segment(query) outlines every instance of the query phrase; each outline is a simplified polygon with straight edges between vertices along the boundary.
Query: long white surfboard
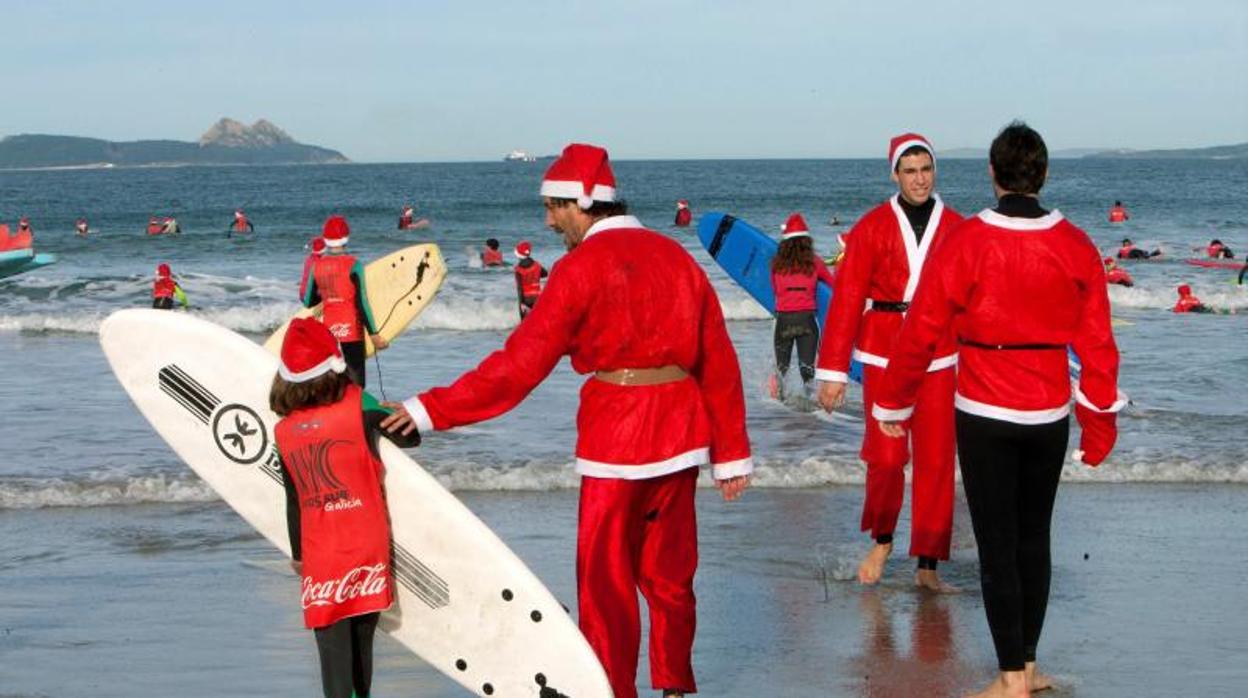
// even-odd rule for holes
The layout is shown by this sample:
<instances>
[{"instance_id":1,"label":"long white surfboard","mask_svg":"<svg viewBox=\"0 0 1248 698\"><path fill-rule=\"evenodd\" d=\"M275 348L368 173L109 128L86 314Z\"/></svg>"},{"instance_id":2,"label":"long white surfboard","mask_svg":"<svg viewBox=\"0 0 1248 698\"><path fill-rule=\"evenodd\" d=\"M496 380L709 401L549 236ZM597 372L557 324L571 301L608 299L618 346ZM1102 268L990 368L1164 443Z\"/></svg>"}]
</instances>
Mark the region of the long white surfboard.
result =
<instances>
[{"instance_id":1,"label":"long white surfboard","mask_svg":"<svg viewBox=\"0 0 1248 698\"><path fill-rule=\"evenodd\" d=\"M525 564L477 517L404 452L384 439L380 451L386 470L384 481L392 527L396 604L382 616L381 628L423 659L477 695L606 698L612 694L603 669L567 612ZM268 394L278 359L241 335L184 313L134 308L113 313L100 327L100 340L112 369L143 415L176 453L253 527L289 556L290 551L285 518L285 498L272 430L279 418L268 409Z\"/></svg>"},{"instance_id":2,"label":"long white surfboard","mask_svg":"<svg viewBox=\"0 0 1248 698\"><path fill-rule=\"evenodd\" d=\"M444 280L447 272L446 264L437 245L432 243L424 243L403 248L371 262L365 266L365 282L369 303L380 333L388 341L392 341L406 330L410 323L432 302ZM265 342L264 347L275 355L280 353L281 344L290 323L288 319ZM291 319L310 316L321 317L321 304L297 312ZM371 339L365 336L366 356L372 356L375 352Z\"/></svg>"}]
</instances>

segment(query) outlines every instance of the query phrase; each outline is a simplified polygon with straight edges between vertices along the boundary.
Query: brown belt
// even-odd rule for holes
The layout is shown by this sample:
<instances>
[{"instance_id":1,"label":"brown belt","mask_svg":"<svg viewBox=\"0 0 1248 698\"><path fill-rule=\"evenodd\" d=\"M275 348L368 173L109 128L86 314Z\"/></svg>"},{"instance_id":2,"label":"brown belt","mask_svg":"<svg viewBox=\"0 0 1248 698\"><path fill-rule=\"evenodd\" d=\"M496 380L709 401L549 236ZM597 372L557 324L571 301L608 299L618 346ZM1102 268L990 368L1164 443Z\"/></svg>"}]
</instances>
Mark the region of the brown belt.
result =
<instances>
[{"instance_id":1,"label":"brown belt","mask_svg":"<svg viewBox=\"0 0 1248 698\"><path fill-rule=\"evenodd\" d=\"M668 365L664 367L639 369L626 368L609 371L595 371L595 378L608 383L624 386L643 386L663 384L679 381L688 377L688 373L678 365Z\"/></svg>"}]
</instances>

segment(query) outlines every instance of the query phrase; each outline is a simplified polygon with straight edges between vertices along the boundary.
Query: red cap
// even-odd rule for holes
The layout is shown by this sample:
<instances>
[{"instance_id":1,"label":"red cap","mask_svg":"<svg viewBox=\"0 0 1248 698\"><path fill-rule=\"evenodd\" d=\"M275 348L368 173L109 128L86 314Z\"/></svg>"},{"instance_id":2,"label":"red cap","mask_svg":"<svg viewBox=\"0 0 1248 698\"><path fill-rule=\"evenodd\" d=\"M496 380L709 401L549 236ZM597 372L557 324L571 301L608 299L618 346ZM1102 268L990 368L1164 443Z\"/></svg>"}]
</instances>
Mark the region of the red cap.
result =
<instances>
[{"instance_id":1,"label":"red cap","mask_svg":"<svg viewBox=\"0 0 1248 698\"><path fill-rule=\"evenodd\" d=\"M678 208L688 208L689 204L688 200L684 199L680 199L677 203Z\"/></svg>"},{"instance_id":2,"label":"red cap","mask_svg":"<svg viewBox=\"0 0 1248 698\"><path fill-rule=\"evenodd\" d=\"M789 216L786 222L782 227L782 240L786 240L801 237L810 237L809 229L803 217L798 213L794 213Z\"/></svg>"},{"instance_id":3,"label":"red cap","mask_svg":"<svg viewBox=\"0 0 1248 698\"><path fill-rule=\"evenodd\" d=\"M916 146L926 150L935 163L935 156L934 149L926 138L916 133L909 132L893 137L890 142L888 154L890 162L890 169L895 171L901 156L907 150Z\"/></svg>"},{"instance_id":4,"label":"red cap","mask_svg":"<svg viewBox=\"0 0 1248 698\"><path fill-rule=\"evenodd\" d=\"M309 248L312 254L319 256L326 250L326 243L324 239L318 236L310 240L309 244Z\"/></svg>"},{"instance_id":5,"label":"red cap","mask_svg":"<svg viewBox=\"0 0 1248 698\"><path fill-rule=\"evenodd\" d=\"M1177 290L1180 297L1185 297L1191 295L1192 291L1190 285L1186 284L1178 286Z\"/></svg>"},{"instance_id":6,"label":"red cap","mask_svg":"<svg viewBox=\"0 0 1248 698\"><path fill-rule=\"evenodd\" d=\"M171 275L171 271L170 266L166 263L160 263L157 268L157 276L161 278L169 278Z\"/></svg>"},{"instance_id":7,"label":"red cap","mask_svg":"<svg viewBox=\"0 0 1248 698\"><path fill-rule=\"evenodd\" d=\"M346 220L341 216L335 215L328 218L324 224L322 236L327 246L333 248L341 247L347 244L350 232L349 226Z\"/></svg>"},{"instance_id":8,"label":"red cap","mask_svg":"<svg viewBox=\"0 0 1248 698\"><path fill-rule=\"evenodd\" d=\"M343 373L347 368L338 342L321 321L310 317L292 319L283 341L280 356L279 375L287 381L296 383L309 381L330 372Z\"/></svg>"},{"instance_id":9,"label":"red cap","mask_svg":"<svg viewBox=\"0 0 1248 698\"><path fill-rule=\"evenodd\" d=\"M616 188L614 176L609 164L607 151L597 146L573 143L567 146L559 158L554 161L544 176L540 190L540 196L576 200L581 210L589 209L595 201L613 203L616 199Z\"/></svg>"},{"instance_id":10,"label":"red cap","mask_svg":"<svg viewBox=\"0 0 1248 698\"><path fill-rule=\"evenodd\" d=\"M517 258L523 259L531 257L532 252L532 247L530 241L521 241L516 246L514 251Z\"/></svg>"}]
</instances>

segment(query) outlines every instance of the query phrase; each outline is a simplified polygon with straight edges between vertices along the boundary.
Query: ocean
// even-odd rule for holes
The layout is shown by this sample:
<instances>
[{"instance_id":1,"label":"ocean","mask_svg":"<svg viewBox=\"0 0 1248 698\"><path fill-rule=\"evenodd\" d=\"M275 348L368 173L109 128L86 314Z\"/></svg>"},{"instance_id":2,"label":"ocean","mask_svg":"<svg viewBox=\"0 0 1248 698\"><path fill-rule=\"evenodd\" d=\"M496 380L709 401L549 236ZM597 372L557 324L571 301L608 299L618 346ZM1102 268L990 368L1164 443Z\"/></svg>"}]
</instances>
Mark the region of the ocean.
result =
<instances>
[{"instance_id":1,"label":"ocean","mask_svg":"<svg viewBox=\"0 0 1248 698\"><path fill-rule=\"evenodd\" d=\"M487 237L499 238L506 252L524 238L547 267L563 253L560 238L545 228L537 190L545 163L499 163L228 167L0 172L0 223L31 217L38 252L56 252L59 263L0 283L0 441L0 695L151 695L175 687L186 695L215 695L220 685L287 695L315 691L314 653L299 626L294 580L271 571L277 555L188 470L140 417L108 369L95 336L101 320L116 309L148 306L155 265L169 262L199 315L260 341L295 310L305 244L331 212L348 217L352 252L366 261L413 242L438 242L451 269L440 295L409 332L368 365L370 390L395 400L450 381L500 345L517 321L512 275L472 266L471 256ZM1137 601L1106 602L1093 584L1068 598L1059 567L1046 646L1081 671L1068 679L1092 695L1121 695L1207 665L1206 696L1248 677L1217 660L1245 647L1248 614L1235 582L1246 570L1243 543L1236 557L1209 542L1237 538L1248 522L1248 403L1241 392L1248 369L1248 286L1237 286L1233 271L1193 267L1181 261L1216 236L1242 256L1248 253L1248 164L1242 160L1054 160L1042 201L1085 229L1108 255L1123 236L1166 253L1160 260L1125 263L1137 286L1110 288L1122 363L1120 385L1131 397L1114 454L1097 470L1068 464L1062 498L1102 509L1114 526L1093 512L1058 509L1088 527L1065 526L1055 554L1104 545L1141 554L1097 573L1127 575L1196 544L1169 534L1187 530L1211 556L1147 582L1117 583ZM613 164L623 195L643 222L683 242L716 284L741 361L757 475L746 505L725 507L703 492L703 613L695 659L709 694L738 695L770 684L739 676L727 683L723 667L758 654L804 678L783 695L867 695L863 667L890 661L871 656L880 618L896 626L919 622L923 604L901 584L864 595L848 579L866 543L854 526L865 471L856 456L862 430L860 392L853 390L847 411L830 417L796 410L767 397L772 325L766 313L718 271L690 230L671 227L677 198L690 199L694 212L725 211L772 231L794 210L804 215L823 254L837 250L836 234L894 191L883 160L625 161ZM578 378L565 361L524 404L493 422L430 436L412 455L495 527L571 607L576 478L571 469ZM1115 674L1076 651L1085 637L1060 637L1063 621L1082 636L1115 623L1076 614L1077 607L1134 613L1146 598L1171 599L1222 588L1233 597L1193 607L1196 614L1217 612L1217 633L1167 622L1163 629L1196 644L1102 684L1095 677ZM945 601L951 642L970 654L933 664L953 691L966 689L993 669L977 592ZM393 694L459 695L454 686L393 645L381 649L377 680ZM940 161L938 187L947 204L968 215L993 204L984 161ZM733 610L760 592L754 581L799 578L806 593L785 609L742 608L752 638L736 640ZM957 551L947 574L975 592L974 543L960 508ZM804 628L827 657L776 650L811 608L833 614ZM1189 283L1204 303L1236 314L1183 316L1169 313L1179 283ZM150 215L176 215L184 233L150 238L142 232ZM433 225L417 232L396 230L399 208L410 201ZM770 540L761 526L790 514L803 522L784 541ZM252 237L225 237L234 208L243 208L257 227ZM1133 216L1126 224L1107 224L1105 211L1120 198ZM1110 639L1113 651L1126 654L1135 637ZM73 236L78 217L90 220L91 236ZM750 545L718 538L750 530ZM1182 518L1172 526L1156 526L1160 515ZM840 635L842 625L876 629ZM889 574L905 576L899 555ZM1148 536L1121 525L1136 520Z\"/></svg>"}]
</instances>

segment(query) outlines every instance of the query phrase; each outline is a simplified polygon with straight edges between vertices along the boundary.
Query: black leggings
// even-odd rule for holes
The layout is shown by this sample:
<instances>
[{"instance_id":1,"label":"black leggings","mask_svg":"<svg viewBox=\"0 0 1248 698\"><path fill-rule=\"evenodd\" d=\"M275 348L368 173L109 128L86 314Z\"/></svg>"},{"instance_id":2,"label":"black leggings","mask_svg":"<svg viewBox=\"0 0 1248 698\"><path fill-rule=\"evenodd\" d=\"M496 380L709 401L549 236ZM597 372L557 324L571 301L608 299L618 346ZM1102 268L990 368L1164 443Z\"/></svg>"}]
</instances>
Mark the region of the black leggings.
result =
<instances>
[{"instance_id":1,"label":"black leggings","mask_svg":"<svg viewBox=\"0 0 1248 698\"><path fill-rule=\"evenodd\" d=\"M1047 607L1051 575L1050 522L1069 437L1068 418L1047 424L1023 425L968 414L956 411L957 448L965 493L978 548L982 596L1001 671L1023 670L1025 662L1034 661Z\"/></svg>"},{"instance_id":2,"label":"black leggings","mask_svg":"<svg viewBox=\"0 0 1248 698\"><path fill-rule=\"evenodd\" d=\"M174 299L171 297L157 297L153 299L152 309L157 309L170 310L174 307L173 303Z\"/></svg>"},{"instance_id":3,"label":"black leggings","mask_svg":"<svg viewBox=\"0 0 1248 698\"><path fill-rule=\"evenodd\" d=\"M329 626L314 629L320 662L324 698L350 698L354 695L363 698L369 695L371 687L373 655L373 641L379 618L378 612L343 619Z\"/></svg>"},{"instance_id":4,"label":"black leggings","mask_svg":"<svg viewBox=\"0 0 1248 698\"><path fill-rule=\"evenodd\" d=\"M352 382L361 388L365 387L366 377L365 373L366 363L366 348L364 340L352 342L344 342L340 344L347 367L347 373Z\"/></svg>"},{"instance_id":5,"label":"black leggings","mask_svg":"<svg viewBox=\"0 0 1248 698\"><path fill-rule=\"evenodd\" d=\"M810 382L815 376L815 363L819 340L819 329L813 311L778 312L775 325L774 344L777 369L781 376L786 374L790 366L793 347L796 343L799 363L799 369L803 382Z\"/></svg>"}]
</instances>

